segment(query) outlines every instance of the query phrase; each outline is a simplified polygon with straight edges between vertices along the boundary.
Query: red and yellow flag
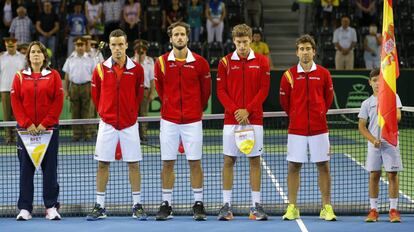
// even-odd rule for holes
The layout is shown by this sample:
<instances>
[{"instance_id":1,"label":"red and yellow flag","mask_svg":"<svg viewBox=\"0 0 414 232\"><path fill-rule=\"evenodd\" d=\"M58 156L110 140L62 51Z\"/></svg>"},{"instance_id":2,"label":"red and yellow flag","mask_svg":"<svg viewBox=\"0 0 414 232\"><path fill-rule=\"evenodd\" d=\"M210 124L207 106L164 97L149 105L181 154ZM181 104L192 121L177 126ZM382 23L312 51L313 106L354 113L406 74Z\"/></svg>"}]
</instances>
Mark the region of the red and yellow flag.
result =
<instances>
[{"instance_id":1,"label":"red and yellow flag","mask_svg":"<svg viewBox=\"0 0 414 232\"><path fill-rule=\"evenodd\" d=\"M398 127L397 118L396 95L396 80L399 75L399 66L394 33L394 26L392 0L384 0L382 39L381 60L381 69L379 82L378 105L378 123L381 130L381 137L393 145L396 146L398 142Z\"/></svg>"}]
</instances>

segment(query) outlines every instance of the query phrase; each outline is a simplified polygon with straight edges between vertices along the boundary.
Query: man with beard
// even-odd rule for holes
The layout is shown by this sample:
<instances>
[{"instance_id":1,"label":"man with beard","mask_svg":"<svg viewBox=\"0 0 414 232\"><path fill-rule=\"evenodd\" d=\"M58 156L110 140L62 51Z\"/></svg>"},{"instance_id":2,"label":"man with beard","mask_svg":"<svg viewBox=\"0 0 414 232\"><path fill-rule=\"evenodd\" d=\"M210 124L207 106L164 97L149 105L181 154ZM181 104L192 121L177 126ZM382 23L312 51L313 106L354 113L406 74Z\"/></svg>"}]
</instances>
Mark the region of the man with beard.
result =
<instances>
[{"instance_id":1,"label":"man with beard","mask_svg":"<svg viewBox=\"0 0 414 232\"><path fill-rule=\"evenodd\" d=\"M154 72L156 89L162 104L161 112L160 133L161 157L163 162L163 166L161 175L162 179L162 203L156 216L156 220L166 220L172 218L172 192L175 180L174 171L174 165L177 158L177 151L180 139L182 140L188 162L189 163L191 184L194 194L193 218L196 220L206 220L206 216L203 201L203 172L201 167L202 149L202 118L203 110L207 104L210 94L211 88L210 71L208 63L204 58L192 52L187 48L188 38L190 32L190 28L188 24L182 22L178 22L169 26L168 33L173 50L159 57L156 62Z\"/></svg>"},{"instance_id":2,"label":"man with beard","mask_svg":"<svg viewBox=\"0 0 414 232\"><path fill-rule=\"evenodd\" d=\"M314 63L314 59L316 52L316 43L310 35L304 35L296 40L296 53L299 59L299 63L288 70L284 73L281 79L280 90L280 104L289 117L288 139L287 146L288 174L287 180L288 184L288 194L289 204L282 218L285 220L294 220L300 217L299 209L296 207L297 195L300 183L300 172L302 163L308 162L309 158L311 162L316 163L318 171L318 182L321 193L323 206L320 212L320 218L329 221L335 221L336 217L330 202L331 182L329 165L330 155L330 148L326 114L333 100L333 88L331 76L328 70L321 66ZM308 159L308 150L310 156Z\"/></svg>"}]
</instances>

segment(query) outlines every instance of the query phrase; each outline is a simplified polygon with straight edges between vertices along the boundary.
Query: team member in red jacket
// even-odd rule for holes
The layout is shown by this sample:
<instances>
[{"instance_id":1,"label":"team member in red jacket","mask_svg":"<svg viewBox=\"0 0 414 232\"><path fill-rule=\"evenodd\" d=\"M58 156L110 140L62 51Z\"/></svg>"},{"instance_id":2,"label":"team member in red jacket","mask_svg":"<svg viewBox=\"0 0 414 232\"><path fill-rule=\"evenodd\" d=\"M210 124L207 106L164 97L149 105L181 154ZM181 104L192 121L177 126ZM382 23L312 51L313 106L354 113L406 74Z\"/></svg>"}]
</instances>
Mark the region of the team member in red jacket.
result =
<instances>
[{"instance_id":1,"label":"team member in red jacket","mask_svg":"<svg viewBox=\"0 0 414 232\"><path fill-rule=\"evenodd\" d=\"M57 211L59 204L57 201L59 193L59 185L57 181L57 159L59 140L59 133L58 124L63 105L63 96L64 96L61 79L59 74L56 70L48 68L48 56L45 46L36 40L29 45L26 60L28 67L15 75L11 92L11 100L13 112L17 121L18 128L27 130L30 134L35 135L41 133L48 129L53 129L53 133L43 160L41 164L43 175L43 194L44 204L46 208L46 218L52 220L58 220L62 218ZM34 189L33 180L35 169L22 141L18 136L17 147L18 156L20 163L20 191L18 203L18 208L21 210L16 220L27 220L31 219L31 213L33 209L33 197Z\"/></svg>"},{"instance_id":2,"label":"team member in red jacket","mask_svg":"<svg viewBox=\"0 0 414 232\"><path fill-rule=\"evenodd\" d=\"M292 67L283 74L280 85L280 104L289 117L287 156L289 162L288 171L288 194L289 204L285 213L282 219L289 220L293 220L300 217L299 211L296 207L297 193L300 182L300 171L302 164L308 161L308 148L309 146L310 161L316 163L319 174L318 181L322 197L323 205L320 215L321 220L322 219L331 221L337 219L330 203L330 193L331 183L329 165L329 152L330 148L326 114L331 105L333 98L333 88L331 76L328 70L319 65L316 65L313 60L316 50L315 42L311 36L305 34L296 40L296 53L299 59L299 64Z\"/></svg>"},{"instance_id":3,"label":"team member in red jacket","mask_svg":"<svg viewBox=\"0 0 414 232\"><path fill-rule=\"evenodd\" d=\"M225 114L223 134L223 143L224 163L222 172L223 184L223 202L224 204L219 213L218 220L229 220L233 218L233 214L231 208L231 199L233 180L233 169L237 156L248 156L250 164L250 181L252 189L252 206L250 210L250 219L259 220L267 220L267 216L260 203L261 168L260 161L260 157L263 151L263 112L262 105L268 94L270 82L270 72L268 59L264 56L253 52L250 46L252 39L252 29L245 24L234 26L232 33L233 41L236 47L236 51L225 56L219 63L217 81L217 94L220 101L225 109ZM254 146L250 146L251 150L245 151L237 146L235 136L245 130L250 130L251 141L254 141Z\"/></svg>"},{"instance_id":4,"label":"team member in red jacket","mask_svg":"<svg viewBox=\"0 0 414 232\"><path fill-rule=\"evenodd\" d=\"M92 99L101 119L99 126L95 151L95 159L99 161L96 180L97 188L97 200L95 205L91 212L87 215L87 220L98 220L106 217L105 210L105 192L108 179L110 162L115 161L115 153L118 140L122 151L122 157L124 161L128 163L133 202L132 213L133 218L145 220L147 216L141 204L140 186L141 180L139 164L142 158L137 120L139 110L139 106L143 96L143 88L144 72L142 67L133 61L125 54L128 47L126 34L121 30L118 29L111 32L109 38L109 45L112 55L110 58L96 66L92 76Z\"/></svg>"},{"instance_id":5,"label":"team member in red jacket","mask_svg":"<svg viewBox=\"0 0 414 232\"><path fill-rule=\"evenodd\" d=\"M172 191L175 179L174 172L174 165L177 158L177 149L179 145L180 137L183 143L190 168L190 175L191 183L194 193L195 203L193 207L194 220L205 220L206 216L203 201L203 172L201 167L202 149L202 122L201 120L204 107L207 105L211 89L211 82L209 66L206 60L200 56L192 52L187 48L188 38L190 31L189 25L180 22L171 25L168 29L168 34L173 47L173 50L159 57L155 65L155 79L156 89L162 104L161 112L160 133L161 157L163 161L162 175L162 203L156 216L156 220L166 220L172 218L172 209L171 205L172 195Z\"/></svg>"}]
</instances>

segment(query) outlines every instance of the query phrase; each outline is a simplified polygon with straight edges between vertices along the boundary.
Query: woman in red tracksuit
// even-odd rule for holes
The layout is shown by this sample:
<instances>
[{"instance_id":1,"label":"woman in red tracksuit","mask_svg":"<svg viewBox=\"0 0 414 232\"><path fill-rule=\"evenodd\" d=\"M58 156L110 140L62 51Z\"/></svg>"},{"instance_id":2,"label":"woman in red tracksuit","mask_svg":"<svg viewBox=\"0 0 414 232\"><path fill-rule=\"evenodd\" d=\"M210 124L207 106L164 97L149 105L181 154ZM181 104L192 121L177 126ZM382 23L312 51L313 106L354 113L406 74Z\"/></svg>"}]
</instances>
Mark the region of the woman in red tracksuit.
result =
<instances>
[{"instance_id":1,"label":"woman in red tracksuit","mask_svg":"<svg viewBox=\"0 0 414 232\"><path fill-rule=\"evenodd\" d=\"M61 218L57 210L59 207L57 200L59 192L59 186L57 182L57 166L58 140L59 135L58 124L63 105L63 92L61 78L58 72L48 67L48 57L46 49L42 43L35 41L29 45L28 52L26 56L27 68L18 72L15 76L11 92L11 100L13 112L17 121L17 128L27 130L30 134L35 135L40 133L46 130L53 129L53 134L41 165L43 174L43 194L44 204L46 208L46 218L52 220L58 220ZM31 219L31 213L33 209L33 199L34 187L33 180L35 169L22 141L19 136L17 143L17 151L20 164L20 191L18 203L18 207L20 211L16 219L19 220L27 220Z\"/></svg>"}]
</instances>

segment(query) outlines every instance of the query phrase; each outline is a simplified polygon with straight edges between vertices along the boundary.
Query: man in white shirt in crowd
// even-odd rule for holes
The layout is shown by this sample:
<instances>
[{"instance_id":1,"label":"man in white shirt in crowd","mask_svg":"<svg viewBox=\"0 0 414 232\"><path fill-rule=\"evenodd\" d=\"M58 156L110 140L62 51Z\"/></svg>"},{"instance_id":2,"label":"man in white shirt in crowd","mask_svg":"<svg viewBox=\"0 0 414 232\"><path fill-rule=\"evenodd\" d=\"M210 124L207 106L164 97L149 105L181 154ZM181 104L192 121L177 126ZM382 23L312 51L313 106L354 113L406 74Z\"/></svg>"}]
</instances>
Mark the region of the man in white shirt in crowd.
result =
<instances>
[{"instance_id":1,"label":"man in white shirt in crowd","mask_svg":"<svg viewBox=\"0 0 414 232\"><path fill-rule=\"evenodd\" d=\"M10 97L10 93L14 77L17 71L19 71L24 68L26 63L25 56L17 51L17 39L11 37L2 38L5 42L6 51L0 54L0 88L2 105L3 113L3 121L10 121L14 120L11 107ZM11 144L15 143L15 136L13 132L12 128L6 128L5 141L6 144Z\"/></svg>"},{"instance_id":2,"label":"man in white shirt in crowd","mask_svg":"<svg viewBox=\"0 0 414 232\"><path fill-rule=\"evenodd\" d=\"M81 119L90 118L90 110L91 96L90 92L91 88L91 79L92 73L95 67L95 61L86 51L86 40L81 37L74 38L75 51L67 59L62 69L65 73L65 86L66 98L70 100L71 111L73 119ZM92 134L91 125L75 125L73 128L73 141L79 141L83 135L85 141L91 140Z\"/></svg>"},{"instance_id":3,"label":"man in white shirt in crowd","mask_svg":"<svg viewBox=\"0 0 414 232\"><path fill-rule=\"evenodd\" d=\"M337 28L334 32L333 38L333 42L335 45L336 52L335 59L335 63L336 69L343 70L352 70L354 67L354 53L353 51L357 43L357 37L355 29L349 26L350 24L350 20L349 16L344 15L341 19L341 27Z\"/></svg>"},{"instance_id":4,"label":"man in white shirt in crowd","mask_svg":"<svg viewBox=\"0 0 414 232\"><path fill-rule=\"evenodd\" d=\"M154 98L155 91L154 76L154 61L152 57L147 56L147 52L149 44L148 41L142 40L136 40L134 48L134 61L141 64L144 70L144 96L140 106L139 116L148 116L149 107L151 102ZM147 135L148 123L143 123L139 126L140 132L140 138L143 143L148 141Z\"/></svg>"}]
</instances>

